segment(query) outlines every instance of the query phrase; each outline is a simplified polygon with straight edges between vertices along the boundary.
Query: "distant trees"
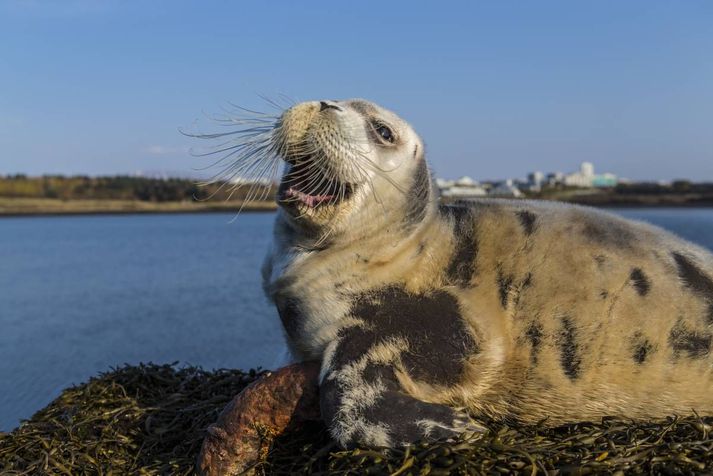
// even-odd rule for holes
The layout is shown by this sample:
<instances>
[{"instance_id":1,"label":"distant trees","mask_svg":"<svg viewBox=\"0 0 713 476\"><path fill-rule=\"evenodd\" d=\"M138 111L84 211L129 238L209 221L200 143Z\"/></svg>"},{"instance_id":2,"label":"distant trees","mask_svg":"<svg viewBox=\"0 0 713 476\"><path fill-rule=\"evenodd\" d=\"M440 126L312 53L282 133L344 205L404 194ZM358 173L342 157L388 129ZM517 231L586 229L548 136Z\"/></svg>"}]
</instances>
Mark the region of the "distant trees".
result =
<instances>
[{"instance_id":1,"label":"distant trees","mask_svg":"<svg viewBox=\"0 0 713 476\"><path fill-rule=\"evenodd\" d=\"M713 183L694 183L688 180L676 180L670 184L665 184L653 182L643 182L624 184L618 184L614 189L615 193L625 195L637 194L642 195L680 194L713 194Z\"/></svg>"},{"instance_id":2,"label":"distant trees","mask_svg":"<svg viewBox=\"0 0 713 476\"><path fill-rule=\"evenodd\" d=\"M52 175L37 177L29 177L19 174L0 178L0 197L31 198L49 198L67 200L98 199L133 200L156 202L207 200L215 201L244 200L251 185L245 184L235 190L230 183L218 183L202 186L191 180L183 179L156 179L126 176L97 177L77 176L68 177ZM266 191L270 200L276 192L275 185L266 186L261 185L261 191Z\"/></svg>"}]
</instances>

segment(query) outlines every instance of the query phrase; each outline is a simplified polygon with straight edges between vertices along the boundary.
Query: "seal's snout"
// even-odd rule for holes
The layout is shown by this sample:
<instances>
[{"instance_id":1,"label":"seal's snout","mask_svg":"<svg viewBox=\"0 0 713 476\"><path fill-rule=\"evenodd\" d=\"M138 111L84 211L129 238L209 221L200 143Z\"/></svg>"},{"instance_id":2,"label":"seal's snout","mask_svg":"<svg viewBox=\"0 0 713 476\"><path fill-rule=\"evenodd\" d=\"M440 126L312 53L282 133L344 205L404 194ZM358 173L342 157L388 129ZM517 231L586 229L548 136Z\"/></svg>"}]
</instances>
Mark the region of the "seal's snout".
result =
<instances>
[{"instance_id":1,"label":"seal's snout","mask_svg":"<svg viewBox=\"0 0 713 476\"><path fill-rule=\"evenodd\" d=\"M329 109L333 109L338 111L342 111L342 110L339 106L332 104L329 103L325 101L320 101L320 107L319 111L321 112Z\"/></svg>"},{"instance_id":2,"label":"seal's snout","mask_svg":"<svg viewBox=\"0 0 713 476\"><path fill-rule=\"evenodd\" d=\"M295 156L301 155L307 147L305 145L308 141L308 132L312 126L316 117L319 113L319 103L315 102L305 102L296 105L286 110L282 115L280 119L278 128L283 151L282 158L292 163Z\"/></svg>"}]
</instances>

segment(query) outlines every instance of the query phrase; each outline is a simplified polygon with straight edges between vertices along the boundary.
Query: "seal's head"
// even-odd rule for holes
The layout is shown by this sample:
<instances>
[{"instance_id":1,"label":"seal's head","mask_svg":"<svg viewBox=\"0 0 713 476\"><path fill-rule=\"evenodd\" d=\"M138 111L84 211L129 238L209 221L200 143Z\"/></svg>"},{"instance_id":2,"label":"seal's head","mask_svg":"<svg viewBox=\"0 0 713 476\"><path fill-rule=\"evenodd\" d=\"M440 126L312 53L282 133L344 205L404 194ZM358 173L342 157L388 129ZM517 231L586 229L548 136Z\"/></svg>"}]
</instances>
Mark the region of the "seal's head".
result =
<instances>
[{"instance_id":1,"label":"seal's head","mask_svg":"<svg viewBox=\"0 0 713 476\"><path fill-rule=\"evenodd\" d=\"M300 103L286 110L278 120L275 131L276 151L286 163L278 194L278 202L286 219L298 228L322 232L327 227L332 236L358 225L362 229L416 223L423 219L429 207L433 193L429 172L424 158L422 141L410 126L395 114L372 103L362 100L333 101L326 100Z\"/></svg>"}]
</instances>

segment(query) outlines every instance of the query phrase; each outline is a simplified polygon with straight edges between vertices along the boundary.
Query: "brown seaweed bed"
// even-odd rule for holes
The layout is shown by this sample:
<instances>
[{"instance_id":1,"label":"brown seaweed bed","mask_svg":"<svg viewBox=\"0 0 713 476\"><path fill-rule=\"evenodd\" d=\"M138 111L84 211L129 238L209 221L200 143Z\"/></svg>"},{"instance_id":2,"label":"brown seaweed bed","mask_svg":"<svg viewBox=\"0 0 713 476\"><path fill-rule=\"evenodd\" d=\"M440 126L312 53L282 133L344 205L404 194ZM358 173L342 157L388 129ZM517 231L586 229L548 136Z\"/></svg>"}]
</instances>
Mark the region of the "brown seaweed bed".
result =
<instances>
[{"instance_id":1,"label":"brown seaweed bed","mask_svg":"<svg viewBox=\"0 0 713 476\"><path fill-rule=\"evenodd\" d=\"M213 422L230 399L262 374L255 371L224 370L208 371L192 367L147 364L119 368L64 391L55 401L10 433L0 433L0 475L85 474L193 474L195 461L207 426ZM536 427L515 427L489 422L490 434L477 440L421 445L388 452L364 449L342 451L331 443L322 425L314 423L276 439L266 459L253 469L258 474L391 474L395 475L484 474L508 473L541 474L641 473L688 474L709 473L713 468L713 439L710 435L713 419L691 416L655 422L639 423L613 419L549 429Z\"/></svg>"}]
</instances>

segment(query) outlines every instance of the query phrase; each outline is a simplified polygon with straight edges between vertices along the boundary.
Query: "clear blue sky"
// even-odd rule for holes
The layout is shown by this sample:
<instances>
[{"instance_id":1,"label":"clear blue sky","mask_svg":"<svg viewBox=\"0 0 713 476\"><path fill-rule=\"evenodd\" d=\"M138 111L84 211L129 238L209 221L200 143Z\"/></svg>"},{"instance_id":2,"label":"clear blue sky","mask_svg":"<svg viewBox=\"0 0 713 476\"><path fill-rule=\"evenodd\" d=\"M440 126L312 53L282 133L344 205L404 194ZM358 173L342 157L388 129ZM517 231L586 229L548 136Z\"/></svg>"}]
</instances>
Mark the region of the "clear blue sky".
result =
<instances>
[{"instance_id":1,"label":"clear blue sky","mask_svg":"<svg viewBox=\"0 0 713 476\"><path fill-rule=\"evenodd\" d=\"M217 112L228 102L266 109L257 95L285 94L296 99L366 97L392 109L411 122L425 140L430 161L438 176L468 175L480 179L525 175L530 169L571 171L583 160L593 161L599 171L610 171L635 179L668 179L679 177L713 181L713 1L586 1L390 2L204 1L0 0L0 172L115 174L140 170L188 172L206 161L189 156L186 149L196 143L177 132L198 119L203 129L211 129L201 111Z\"/></svg>"}]
</instances>

